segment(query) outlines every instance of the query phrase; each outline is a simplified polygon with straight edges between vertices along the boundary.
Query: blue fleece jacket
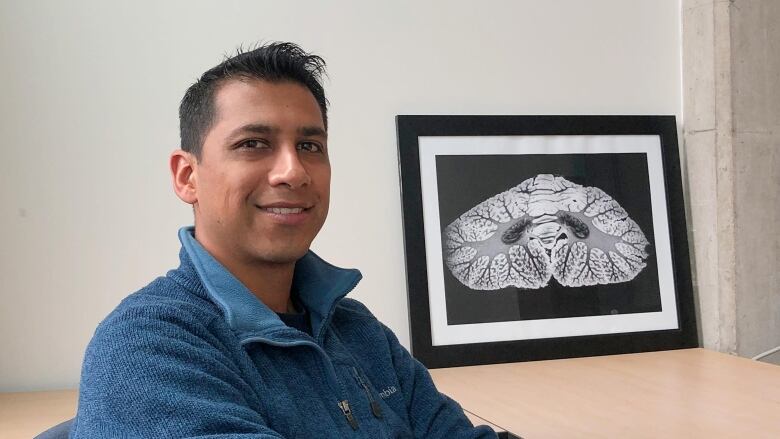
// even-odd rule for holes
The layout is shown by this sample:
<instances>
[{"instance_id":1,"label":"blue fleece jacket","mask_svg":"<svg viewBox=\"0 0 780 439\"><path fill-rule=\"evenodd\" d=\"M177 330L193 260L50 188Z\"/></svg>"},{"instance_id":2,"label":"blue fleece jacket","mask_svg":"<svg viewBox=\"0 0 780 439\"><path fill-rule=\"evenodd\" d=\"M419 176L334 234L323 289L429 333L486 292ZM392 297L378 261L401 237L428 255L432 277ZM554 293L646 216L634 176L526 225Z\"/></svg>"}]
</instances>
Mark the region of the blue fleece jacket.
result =
<instances>
[{"instance_id":1,"label":"blue fleece jacket","mask_svg":"<svg viewBox=\"0 0 780 439\"><path fill-rule=\"evenodd\" d=\"M99 326L86 351L81 380L78 411L71 438L495 438L495 433L487 427L473 428L456 403L436 390L427 371L401 346L395 336L360 303L343 297L359 283L360 272L334 267L310 252L296 263L293 287L311 319L312 336L289 327L199 245L192 235L192 228L183 228L179 235L182 242L181 265L124 300Z\"/></svg>"}]
</instances>

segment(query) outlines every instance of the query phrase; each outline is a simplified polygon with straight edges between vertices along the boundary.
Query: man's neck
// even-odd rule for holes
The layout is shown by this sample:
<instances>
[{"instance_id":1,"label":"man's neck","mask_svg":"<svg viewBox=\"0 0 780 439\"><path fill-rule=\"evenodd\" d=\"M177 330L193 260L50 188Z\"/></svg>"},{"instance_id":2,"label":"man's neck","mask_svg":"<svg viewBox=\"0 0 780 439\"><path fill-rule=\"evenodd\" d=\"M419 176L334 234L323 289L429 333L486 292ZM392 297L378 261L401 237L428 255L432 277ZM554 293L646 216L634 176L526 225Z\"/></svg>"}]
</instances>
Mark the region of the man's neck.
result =
<instances>
[{"instance_id":1,"label":"man's neck","mask_svg":"<svg viewBox=\"0 0 780 439\"><path fill-rule=\"evenodd\" d=\"M291 289L295 263L285 264L257 264L245 265L220 261L240 282L262 302L276 313L287 313L294 309L291 299Z\"/></svg>"},{"instance_id":2,"label":"man's neck","mask_svg":"<svg viewBox=\"0 0 780 439\"><path fill-rule=\"evenodd\" d=\"M291 291L295 262L280 264L252 261L245 261L234 258L220 252L218 248L212 248L208 241L204 242L198 239L201 245L221 264L233 275L254 295L274 312L283 313L294 311L294 307L291 298Z\"/></svg>"}]
</instances>

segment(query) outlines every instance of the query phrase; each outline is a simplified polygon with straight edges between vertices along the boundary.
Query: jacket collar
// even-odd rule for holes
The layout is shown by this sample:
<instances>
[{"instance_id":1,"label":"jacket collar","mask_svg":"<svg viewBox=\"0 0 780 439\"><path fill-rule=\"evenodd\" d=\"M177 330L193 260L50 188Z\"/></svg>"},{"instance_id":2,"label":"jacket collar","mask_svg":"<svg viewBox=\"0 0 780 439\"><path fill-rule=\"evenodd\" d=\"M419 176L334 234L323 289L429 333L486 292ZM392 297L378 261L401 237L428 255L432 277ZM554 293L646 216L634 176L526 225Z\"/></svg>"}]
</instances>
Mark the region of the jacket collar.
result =
<instances>
[{"instance_id":1,"label":"jacket collar","mask_svg":"<svg viewBox=\"0 0 780 439\"><path fill-rule=\"evenodd\" d=\"M234 276L210 254L206 251L194 237L194 227L190 226L179 229L179 238L183 247L181 258L188 257L205 289L208 296L222 311L227 323L241 340L259 336L267 336L284 333L289 329L271 309L258 299ZM336 267L324 261L312 251L308 251L295 265L292 289L297 292L299 299L310 315L313 335L318 341L337 303L356 286L362 277L361 273L355 269L347 269Z\"/></svg>"}]
</instances>

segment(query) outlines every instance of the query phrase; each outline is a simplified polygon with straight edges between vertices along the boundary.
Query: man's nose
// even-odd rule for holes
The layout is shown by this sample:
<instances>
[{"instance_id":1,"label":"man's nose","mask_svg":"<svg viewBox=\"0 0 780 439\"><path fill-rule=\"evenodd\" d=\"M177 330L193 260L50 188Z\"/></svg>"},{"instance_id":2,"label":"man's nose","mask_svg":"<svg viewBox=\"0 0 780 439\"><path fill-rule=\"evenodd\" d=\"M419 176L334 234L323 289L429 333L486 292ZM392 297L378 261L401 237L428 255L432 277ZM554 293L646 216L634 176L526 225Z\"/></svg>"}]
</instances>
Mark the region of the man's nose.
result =
<instances>
[{"instance_id":1,"label":"man's nose","mask_svg":"<svg viewBox=\"0 0 780 439\"><path fill-rule=\"evenodd\" d=\"M272 168L269 174L269 182L271 186L286 185L293 189L299 188L310 183L310 177L305 167L301 161L295 145L279 148L274 156L274 160Z\"/></svg>"}]
</instances>

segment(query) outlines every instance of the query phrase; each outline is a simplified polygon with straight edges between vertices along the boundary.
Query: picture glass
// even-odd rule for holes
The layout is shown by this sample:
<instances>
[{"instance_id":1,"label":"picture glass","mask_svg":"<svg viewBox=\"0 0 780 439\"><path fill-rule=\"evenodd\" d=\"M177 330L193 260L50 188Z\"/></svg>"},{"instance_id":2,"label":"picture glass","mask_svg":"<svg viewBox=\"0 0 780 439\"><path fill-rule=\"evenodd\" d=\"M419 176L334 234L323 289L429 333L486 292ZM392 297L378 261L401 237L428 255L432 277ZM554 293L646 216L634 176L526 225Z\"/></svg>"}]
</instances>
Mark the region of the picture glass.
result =
<instances>
[{"instance_id":1,"label":"picture glass","mask_svg":"<svg viewBox=\"0 0 780 439\"><path fill-rule=\"evenodd\" d=\"M523 135L519 136L419 136L419 153L432 346L677 329L678 325L660 137L656 135Z\"/></svg>"}]
</instances>

